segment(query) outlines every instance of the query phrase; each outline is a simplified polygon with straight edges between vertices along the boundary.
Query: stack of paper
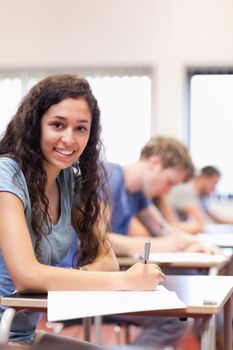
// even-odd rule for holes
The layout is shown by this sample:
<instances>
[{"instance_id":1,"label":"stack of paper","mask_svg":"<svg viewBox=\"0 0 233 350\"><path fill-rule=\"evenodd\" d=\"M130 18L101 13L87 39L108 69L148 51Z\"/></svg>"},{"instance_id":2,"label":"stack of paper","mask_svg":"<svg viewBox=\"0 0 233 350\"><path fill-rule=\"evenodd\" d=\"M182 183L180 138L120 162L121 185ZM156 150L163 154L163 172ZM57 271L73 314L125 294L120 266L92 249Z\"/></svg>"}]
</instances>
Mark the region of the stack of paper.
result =
<instances>
[{"instance_id":1,"label":"stack of paper","mask_svg":"<svg viewBox=\"0 0 233 350\"><path fill-rule=\"evenodd\" d=\"M48 292L48 321L56 321L95 316L102 315L107 315L133 312L153 310L182 309L186 308L186 306L177 296L175 292L169 291L162 286L160 286L154 291L54 291Z\"/></svg>"}]
</instances>

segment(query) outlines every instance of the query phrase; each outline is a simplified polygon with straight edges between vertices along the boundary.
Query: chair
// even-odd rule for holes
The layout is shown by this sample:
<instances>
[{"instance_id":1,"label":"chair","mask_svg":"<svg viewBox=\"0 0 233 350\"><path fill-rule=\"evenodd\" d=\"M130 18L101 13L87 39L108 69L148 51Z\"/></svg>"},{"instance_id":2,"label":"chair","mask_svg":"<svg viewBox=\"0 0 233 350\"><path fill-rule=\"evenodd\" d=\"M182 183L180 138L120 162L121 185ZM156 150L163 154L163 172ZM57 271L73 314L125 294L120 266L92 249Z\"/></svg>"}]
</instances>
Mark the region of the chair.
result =
<instances>
[{"instance_id":1,"label":"chair","mask_svg":"<svg viewBox=\"0 0 233 350\"><path fill-rule=\"evenodd\" d=\"M3 345L8 343L10 330L15 314L15 310L12 308L7 308L4 312L1 319L0 324L0 345Z\"/></svg>"}]
</instances>

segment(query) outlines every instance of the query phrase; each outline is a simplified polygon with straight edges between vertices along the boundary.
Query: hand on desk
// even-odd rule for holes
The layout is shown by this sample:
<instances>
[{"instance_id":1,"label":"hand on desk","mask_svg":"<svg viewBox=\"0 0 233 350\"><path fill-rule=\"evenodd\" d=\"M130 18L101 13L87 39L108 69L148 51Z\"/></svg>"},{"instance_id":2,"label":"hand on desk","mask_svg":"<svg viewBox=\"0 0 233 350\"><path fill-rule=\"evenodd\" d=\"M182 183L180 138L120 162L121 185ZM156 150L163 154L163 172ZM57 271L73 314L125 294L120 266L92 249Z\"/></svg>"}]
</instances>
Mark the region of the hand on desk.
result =
<instances>
[{"instance_id":1,"label":"hand on desk","mask_svg":"<svg viewBox=\"0 0 233 350\"><path fill-rule=\"evenodd\" d=\"M168 242L168 251L175 251L196 252L200 252L210 254L223 254L223 251L219 248L215 246L204 245L204 244L199 241L196 237L190 234L183 232L176 232L176 233L168 235L167 237L169 242ZM169 245L173 245L173 249L169 249L171 248Z\"/></svg>"},{"instance_id":2,"label":"hand on desk","mask_svg":"<svg viewBox=\"0 0 233 350\"><path fill-rule=\"evenodd\" d=\"M165 276L158 265L149 263L148 264L144 264L140 262L138 262L128 269L124 274L125 282L126 286L126 290L135 290L139 291L141 290L146 291L155 290L155 289L159 283L165 280Z\"/></svg>"}]
</instances>

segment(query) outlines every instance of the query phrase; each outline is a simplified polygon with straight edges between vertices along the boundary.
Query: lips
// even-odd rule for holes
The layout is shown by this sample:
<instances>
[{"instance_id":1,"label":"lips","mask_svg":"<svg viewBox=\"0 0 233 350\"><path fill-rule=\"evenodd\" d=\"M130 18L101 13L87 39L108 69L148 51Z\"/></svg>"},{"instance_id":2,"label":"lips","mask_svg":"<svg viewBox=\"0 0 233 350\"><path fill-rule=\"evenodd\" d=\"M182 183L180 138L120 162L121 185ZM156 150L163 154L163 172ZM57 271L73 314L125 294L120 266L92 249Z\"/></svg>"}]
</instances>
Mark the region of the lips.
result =
<instances>
[{"instance_id":1,"label":"lips","mask_svg":"<svg viewBox=\"0 0 233 350\"><path fill-rule=\"evenodd\" d=\"M76 152L73 150L69 150L54 148L56 152L65 157L73 156L72 155Z\"/></svg>"}]
</instances>

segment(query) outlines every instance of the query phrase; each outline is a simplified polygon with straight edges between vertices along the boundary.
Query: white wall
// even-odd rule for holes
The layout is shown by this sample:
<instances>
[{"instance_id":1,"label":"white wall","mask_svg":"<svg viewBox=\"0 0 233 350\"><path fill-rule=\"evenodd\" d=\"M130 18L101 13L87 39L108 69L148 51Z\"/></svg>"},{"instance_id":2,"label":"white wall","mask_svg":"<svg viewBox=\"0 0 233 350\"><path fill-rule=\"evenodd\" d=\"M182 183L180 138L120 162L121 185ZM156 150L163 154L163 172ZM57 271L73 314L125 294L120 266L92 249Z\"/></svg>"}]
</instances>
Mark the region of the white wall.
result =
<instances>
[{"instance_id":1,"label":"white wall","mask_svg":"<svg viewBox=\"0 0 233 350\"><path fill-rule=\"evenodd\" d=\"M182 138L183 134L183 121L185 109L184 102L184 80L186 67L192 65L212 66L219 65L233 65L233 0L37 0L0 0L0 70L35 67L118 66L149 66L153 68L154 84L153 91L154 95L152 129L152 133L170 134Z\"/></svg>"}]
</instances>

